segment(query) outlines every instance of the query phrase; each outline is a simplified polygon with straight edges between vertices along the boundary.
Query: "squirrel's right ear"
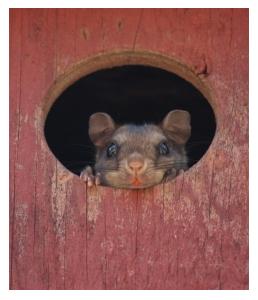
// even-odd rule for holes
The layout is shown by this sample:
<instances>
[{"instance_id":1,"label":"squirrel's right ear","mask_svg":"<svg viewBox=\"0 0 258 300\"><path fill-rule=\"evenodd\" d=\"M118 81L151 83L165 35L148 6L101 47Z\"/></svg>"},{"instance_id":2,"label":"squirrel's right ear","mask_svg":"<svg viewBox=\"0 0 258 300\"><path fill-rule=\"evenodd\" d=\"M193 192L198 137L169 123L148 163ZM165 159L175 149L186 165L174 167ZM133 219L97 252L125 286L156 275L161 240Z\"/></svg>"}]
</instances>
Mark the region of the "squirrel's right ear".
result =
<instances>
[{"instance_id":1,"label":"squirrel's right ear","mask_svg":"<svg viewBox=\"0 0 258 300\"><path fill-rule=\"evenodd\" d=\"M112 118L107 114L102 112L98 112L91 115L89 119L89 136L92 142L98 147L102 147L106 145L106 144L110 139L112 135L116 128L115 124Z\"/></svg>"},{"instance_id":2,"label":"squirrel's right ear","mask_svg":"<svg viewBox=\"0 0 258 300\"><path fill-rule=\"evenodd\" d=\"M168 138L174 141L178 144L180 145L184 145L187 141L189 138L191 134L191 127L190 120L191 118L189 112L182 110L174 110L169 112L163 120L162 123L162 127L164 131Z\"/></svg>"}]
</instances>

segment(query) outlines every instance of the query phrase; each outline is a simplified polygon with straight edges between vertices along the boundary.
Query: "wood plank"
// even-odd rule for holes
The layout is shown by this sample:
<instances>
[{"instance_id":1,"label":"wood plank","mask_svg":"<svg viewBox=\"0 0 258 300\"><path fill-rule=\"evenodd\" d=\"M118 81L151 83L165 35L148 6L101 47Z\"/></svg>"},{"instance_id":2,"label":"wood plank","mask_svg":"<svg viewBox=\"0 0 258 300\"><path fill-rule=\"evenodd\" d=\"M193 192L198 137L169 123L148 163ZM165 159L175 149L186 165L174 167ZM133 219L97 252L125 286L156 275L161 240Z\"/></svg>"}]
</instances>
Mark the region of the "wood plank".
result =
<instances>
[{"instance_id":1,"label":"wood plank","mask_svg":"<svg viewBox=\"0 0 258 300\"><path fill-rule=\"evenodd\" d=\"M10 21L11 80L10 93L11 98L10 151L10 289L248 289L248 30L248 11L244 9L59 9L12 9ZM163 53L185 64L210 88L217 121L217 130L215 138L209 150L202 159L186 173L169 183L141 191L116 190L104 187L88 190L83 182L58 163L46 144L42 128L41 109L44 105L46 93L55 80L74 64L90 56L109 51L117 51L125 49Z\"/></svg>"},{"instance_id":2,"label":"wood plank","mask_svg":"<svg viewBox=\"0 0 258 300\"><path fill-rule=\"evenodd\" d=\"M16 180L15 176L17 160L17 155L19 139L20 105L20 87L21 65L21 49L22 47L21 42L22 42L20 33L21 29L21 22L22 16L19 11L11 10L10 13L10 52L13 53L15 52L16 55L11 57L10 62L10 121L11 119L10 126L10 209L10 234L9 232L10 240L10 287L13 279L13 248L14 246L13 239L15 223L15 190Z\"/></svg>"}]
</instances>

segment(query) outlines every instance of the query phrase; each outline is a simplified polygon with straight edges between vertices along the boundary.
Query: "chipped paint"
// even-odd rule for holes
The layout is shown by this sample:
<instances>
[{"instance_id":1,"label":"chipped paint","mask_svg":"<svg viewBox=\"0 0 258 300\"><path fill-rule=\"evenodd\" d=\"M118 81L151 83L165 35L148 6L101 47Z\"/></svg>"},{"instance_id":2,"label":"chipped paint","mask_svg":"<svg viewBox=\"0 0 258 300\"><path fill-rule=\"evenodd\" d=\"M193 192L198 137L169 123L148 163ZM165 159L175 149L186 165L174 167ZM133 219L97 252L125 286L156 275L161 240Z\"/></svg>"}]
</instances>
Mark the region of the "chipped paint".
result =
<instances>
[{"instance_id":1,"label":"chipped paint","mask_svg":"<svg viewBox=\"0 0 258 300\"><path fill-rule=\"evenodd\" d=\"M35 109L34 114L34 126L36 130L39 130L42 122L42 112L43 114L42 108L41 106L37 106Z\"/></svg>"},{"instance_id":2,"label":"chipped paint","mask_svg":"<svg viewBox=\"0 0 258 300\"><path fill-rule=\"evenodd\" d=\"M23 168L25 167L21 164L17 163L15 165L16 169L21 170L25 169Z\"/></svg>"},{"instance_id":3,"label":"chipped paint","mask_svg":"<svg viewBox=\"0 0 258 300\"><path fill-rule=\"evenodd\" d=\"M10 289L28 290L49 289L126 289L205 289L248 289L248 148L247 144L248 116L247 104L248 96L248 10L238 9L214 9L162 10L146 9L140 17L140 10L45 10L16 9L10 11L11 96L11 154L11 166L14 171L11 175L11 222ZM211 102L214 108L218 127L215 138L206 155L184 175L172 181L144 192L122 190L117 191L103 187L89 190L76 176L71 177L63 167L58 164L44 140L44 119L48 110L60 93L76 80L97 70L125 64L146 64L173 72L193 83ZM36 24L40 24L40 33L35 37L30 35L31 28ZM85 25L91 34L79 32ZM196 63L198 76L191 72ZM43 98L50 86L52 90ZM203 53L205 60L198 61ZM15 166L16 162L25 167ZM33 81L36 73L37 80Z\"/></svg>"},{"instance_id":4,"label":"chipped paint","mask_svg":"<svg viewBox=\"0 0 258 300\"><path fill-rule=\"evenodd\" d=\"M16 228L16 236L18 245L17 249L18 249L17 253L19 257L22 257L24 253L25 249L26 239L27 236L26 231L28 219L28 205L24 203L19 203L16 208L15 211L15 215L17 227Z\"/></svg>"},{"instance_id":5,"label":"chipped paint","mask_svg":"<svg viewBox=\"0 0 258 300\"><path fill-rule=\"evenodd\" d=\"M59 237L64 235L64 228L65 227L61 226L68 200L69 196L71 193L71 181L65 180L60 180L60 178L65 178L69 177L68 172L60 163L57 163L57 166L51 180L51 204L52 216L55 222L56 226L56 231Z\"/></svg>"},{"instance_id":6,"label":"chipped paint","mask_svg":"<svg viewBox=\"0 0 258 300\"><path fill-rule=\"evenodd\" d=\"M110 240L106 240L101 243L101 247L109 254L111 254L113 252L114 248L114 243Z\"/></svg>"},{"instance_id":7,"label":"chipped paint","mask_svg":"<svg viewBox=\"0 0 258 300\"><path fill-rule=\"evenodd\" d=\"M88 28L84 27L80 29L80 31L82 38L86 41L88 41L90 38L90 32Z\"/></svg>"},{"instance_id":8,"label":"chipped paint","mask_svg":"<svg viewBox=\"0 0 258 300\"><path fill-rule=\"evenodd\" d=\"M99 189L102 189L98 187L94 187L90 189L87 194L87 217L88 221L95 223L100 212L100 207L102 200L99 193Z\"/></svg>"},{"instance_id":9,"label":"chipped paint","mask_svg":"<svg viewBox=\"0 0 258 300\"><path fill-rule=\"evenodd\" d=\"M25 123L27 123L29 118L29 115L27 114L25 114L23 121Z\"/></svg>"}]
</instances>

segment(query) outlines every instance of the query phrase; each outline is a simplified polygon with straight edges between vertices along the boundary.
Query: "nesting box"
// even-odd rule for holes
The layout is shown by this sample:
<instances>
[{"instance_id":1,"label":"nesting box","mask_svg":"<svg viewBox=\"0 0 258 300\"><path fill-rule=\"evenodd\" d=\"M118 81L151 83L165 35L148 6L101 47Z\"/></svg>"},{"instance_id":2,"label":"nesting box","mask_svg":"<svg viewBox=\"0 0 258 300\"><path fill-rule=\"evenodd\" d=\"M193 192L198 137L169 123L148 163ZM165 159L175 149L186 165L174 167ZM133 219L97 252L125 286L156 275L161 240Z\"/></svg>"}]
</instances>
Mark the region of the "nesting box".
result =
<instances>
[{"instance_id":1,"label":"nesting box","mask_svg":"<svg viewBox=\"0 0 258 300\"><path fill-rule=\"evenodd\" d=\"M10 155L10 289L248 289L248 21L248 10L244 9L11 9L10 14L10 117ZM210 147L203 157L186 172L172 181L142 190L125 190L108 187L88 188L82 180L63 166L48 147L44 133L44 124L49 109L64 90L83 76L104 68L136 64L156 67L175 73L191 83L205 95L213 109L216 117L216 132Z\"/></svg>"}]
</instances>

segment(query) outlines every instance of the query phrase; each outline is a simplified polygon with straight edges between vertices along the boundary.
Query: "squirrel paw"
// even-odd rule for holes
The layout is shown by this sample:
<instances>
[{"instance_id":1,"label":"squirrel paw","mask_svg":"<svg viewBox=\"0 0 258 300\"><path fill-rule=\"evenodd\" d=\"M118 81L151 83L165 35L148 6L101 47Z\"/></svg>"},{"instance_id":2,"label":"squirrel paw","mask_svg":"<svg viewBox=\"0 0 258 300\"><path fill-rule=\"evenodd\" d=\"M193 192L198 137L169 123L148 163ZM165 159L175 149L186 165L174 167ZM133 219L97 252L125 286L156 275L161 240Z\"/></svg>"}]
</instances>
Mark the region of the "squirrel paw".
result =
<instances>
[{"instance_id":1,"label":"squirrel paw","mask_svg":"<svg viewBox=\"0 0 258 300\"><path fill-rule=\"evenodd\" d=\"M92 168L89 166L87 166L80 174L80 178L84 181L86 182L88 187L91 187L95 185L100 185L100 173L96 173L96 175L94 176Z\"/></svg>"},{"instance_id":2,"label":"squirrel paw","mask_svg":"<svg viewBox=\"0 0 258 300\"><path fill-rule=\"evenodd\" d=\"M164 182L167 182L173 179L177 176L183 174L185 170L184 169L180 169L172 168L173 169L169 170L170 171L166 174Z\"/></svg>"}]
</instances>

